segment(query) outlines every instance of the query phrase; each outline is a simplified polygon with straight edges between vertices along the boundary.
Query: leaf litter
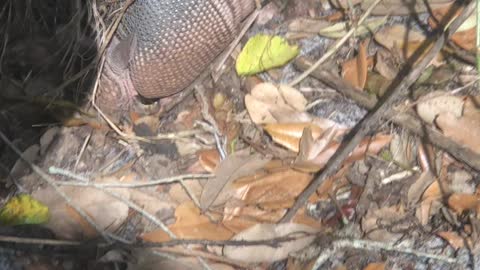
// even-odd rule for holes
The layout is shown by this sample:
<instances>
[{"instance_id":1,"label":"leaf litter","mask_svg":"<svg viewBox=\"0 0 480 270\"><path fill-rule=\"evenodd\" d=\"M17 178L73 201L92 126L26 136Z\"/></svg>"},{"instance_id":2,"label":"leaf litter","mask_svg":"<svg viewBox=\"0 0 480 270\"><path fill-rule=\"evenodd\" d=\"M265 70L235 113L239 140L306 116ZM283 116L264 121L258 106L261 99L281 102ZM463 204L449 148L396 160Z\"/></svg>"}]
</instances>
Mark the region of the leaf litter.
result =
<instances>
[{"instance_id":1,"label":"leaf litter","mask_svg":"<svg viewBox=\"0 0 480 270\"><path fill-rule=\"evenodd\" d=\"M371 130L346 159L339 170L320 185L289 223L279 222L334 156L355 129L331 115L318 115L315 108L346 98L322 82L310 77L297 86L290 85L281 70L295 57L313 57L304 51L316 50L304 41L321 37L320 54L333 42L344 37L355 24L356 15L364 12L372 1L339 1L317 17L307 13L282 19L289 22L286 36L256 34L281 29L273 22L262 26L265 30L251 30L247 43L241 43L242 49L232 52L237 58L236 66L227 60L227 69L216 84L207 91L207 107L195 96L188 97L173 111L161 118L153 114L140 115L132 112L122 127L129 134L140 135L134 125L143 125L152 135L169 134L165 139L144 143L123 139L93 125L70 125L59 130L54 144L40 141L43 156L35 162L46 171L50 167L66 168L66 172L54 179L73 204L80 207L97 226L93 225L59 196L53 188L41 184L35 173L12 171L19 186L48 208L50 218L45 224L59 239L86 240L110 233L138 244L141 250L137 264L130 262L128 269L143 269L144 265L174 269L202 269L201 257L213 269L268 269L280 263L284 269L311 269L317 259L330 250L336 240L355 239L371 240L380 243L399 243L393 250L381 250L381 261L364 247L359 251L330 254L323 269L357 269L436 268L454 252L469 252L472 257L478 257L478 215L480 208L478 170L461 162L455 149L416 137L417 132L400 128L386 118L378 130ZM402 67L432 34L420 26L404 23L413 11L421 13L424 24L436 29L453 1L443 0L429 1L433 14L421 2L408 9L402 1L388 0L372 10L370 19L357 29L357 34L337 49L329 64L336 78L364 96L382 96L390 83L403 74ZM475 84L462 79L476 75L475 69L453 57L452 49L445 49L430 63L429 72L410 89L413 94L390 110L398 114L408 113L421 121L422 128L442 135L452 143L480 155L480 96ZM456 52L470 53L475 25L469 18L452 37ZM444 65L454 66L449 80L428 80ZM166 261L150 254L144 244L152 245L154 250L182 256ZM292 0L292 4L312 11L315 4ZM416 260L404 255L406 249L426 251L414 253ZM357 259L356 268L346 268L349 262ZM427 254L438 259L429 261L421 260ZM249 90L242 80L253 81ZM185 136L179 134L186 129L192 132ZM30 223L24 218L14 223ZM466 265L460 256L456 263ZM341 16L327 16L340 11ZM267 57L260 52L270 50ZM425 57L425 51L415 63Z\"/></svg>"}]
</instances>

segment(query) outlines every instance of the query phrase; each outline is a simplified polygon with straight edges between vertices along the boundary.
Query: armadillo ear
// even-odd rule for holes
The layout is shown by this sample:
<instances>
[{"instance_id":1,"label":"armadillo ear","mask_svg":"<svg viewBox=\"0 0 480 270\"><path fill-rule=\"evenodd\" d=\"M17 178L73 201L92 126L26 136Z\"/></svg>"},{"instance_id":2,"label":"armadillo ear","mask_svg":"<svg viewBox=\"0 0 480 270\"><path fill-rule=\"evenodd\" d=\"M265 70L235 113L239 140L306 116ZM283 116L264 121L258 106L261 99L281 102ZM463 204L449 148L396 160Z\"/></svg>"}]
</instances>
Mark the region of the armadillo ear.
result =
<instances>
[{"instance_id":1,"label":"armadillo ear","mask_svg":"<svg viewBox=\"0 0 480 270\"><path fill-rule=\"evenodd\" d=\"M114 36L112 41L110 45L110 48L107 54L107 59L112 68L115 73L120 73L128 68L129 63L133 59L137 44L137 39L135 35L131 33L126 39L120 40Z\"/></svg>"}]
</instances>

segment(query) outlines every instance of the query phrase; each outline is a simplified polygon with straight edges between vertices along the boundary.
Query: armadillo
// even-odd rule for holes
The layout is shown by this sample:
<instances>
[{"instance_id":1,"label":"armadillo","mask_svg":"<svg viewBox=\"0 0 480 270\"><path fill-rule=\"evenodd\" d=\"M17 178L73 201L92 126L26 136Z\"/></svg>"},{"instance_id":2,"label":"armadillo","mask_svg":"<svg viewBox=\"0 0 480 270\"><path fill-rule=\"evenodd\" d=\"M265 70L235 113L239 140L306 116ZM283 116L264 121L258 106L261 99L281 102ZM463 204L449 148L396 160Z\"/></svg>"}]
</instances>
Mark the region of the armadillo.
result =
<instances>
[{"instance_id":1,"label":"armadillo","mask_svg":"<svg viewBox=\"0 0 480 270\"><path fill-rule=\"evenodd\" d=\"M100 81L97 103L102 107L111 108L125 108L136 94L148 98L161 98L177 93L189 86L216 57L228 46L238 33L242 21L255 9L255 0L136 0L126 11L115 36L106 52L106 63Z\"/></svg>"}]
</instances>

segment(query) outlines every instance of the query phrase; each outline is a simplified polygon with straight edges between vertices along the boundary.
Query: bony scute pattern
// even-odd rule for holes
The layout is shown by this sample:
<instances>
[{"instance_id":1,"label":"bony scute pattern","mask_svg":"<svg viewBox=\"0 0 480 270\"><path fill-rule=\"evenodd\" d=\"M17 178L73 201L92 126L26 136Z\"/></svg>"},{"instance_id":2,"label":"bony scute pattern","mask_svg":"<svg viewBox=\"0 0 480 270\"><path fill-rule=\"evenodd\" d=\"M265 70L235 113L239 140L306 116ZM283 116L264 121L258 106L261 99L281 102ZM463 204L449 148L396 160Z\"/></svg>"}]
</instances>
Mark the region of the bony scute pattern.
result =
<instances>
[{"instance_id":1,"label":"bony scute pattern","mask_svg":"<svg viewBox=\"0 0 480 270\"><path fill-rule=\"evenodd\" d=\"M128 68L133 87L137 93L147 98L158 98L168 96L178 92L189 86L213 60L220 54L237 35L241 22L255 7L254 0L136 0L128 9L121 23L120 40L135 36L137 44Z\"/></svg>"}]
</instances>

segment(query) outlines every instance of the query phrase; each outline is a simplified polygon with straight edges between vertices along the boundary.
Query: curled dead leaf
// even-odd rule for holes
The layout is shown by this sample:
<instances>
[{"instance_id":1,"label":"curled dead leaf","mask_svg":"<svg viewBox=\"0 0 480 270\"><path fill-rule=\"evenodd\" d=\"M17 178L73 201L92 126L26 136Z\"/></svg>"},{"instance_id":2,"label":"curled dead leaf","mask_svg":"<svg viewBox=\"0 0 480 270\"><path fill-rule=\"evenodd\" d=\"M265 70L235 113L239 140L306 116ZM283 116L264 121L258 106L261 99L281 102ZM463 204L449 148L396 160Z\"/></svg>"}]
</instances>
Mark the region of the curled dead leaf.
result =
<instances>
[{"instance_id":1,"label":"curled dead leaf","mask_svg":"<svg viewBox=\"0 0 480 270\"><path fill-rule=\"evenodd\" d=\"M453 193L448 199L448 203L449 207L459 214L467 210L471 210L476 211L478 212L480 205L480 199L478 194L471 194L457 193Z\"/></svg>"},{"instance_id":2,"label":"curled dead leaf","mask_svg":"<svg viewBox=\"0 0 480 270\"><path fill-rule=\"evenodd\" d=\"M260 83L253 88L250 94L245 96L245 105L250 116L253 122L257 124L278 123L278 118L284 115L289 115L298 112L302 112L305 108L307 101L299 91L293 88L286 86L280 86L278 87L270 83Z\"/></svg>"},{"instance_id":3,"label":"curled dead leaf","mask_svg":"<svg viewBox=\"0 0 480 270\"><path fill-rule=\"evenodd\" d=\"M177 237L184 239L197 239L220 240L227 240L231 238L233 234L221 224L213 224L207 216L201 215L200 210L191 202L185 202L177 207L175 212L176 222L168 227ZM164 242L172 239L168 236L163 230L159 229L154 231L146 233L141 236L142 239L149 242Z\"/></svg>"},{"instance_id":4,"label":"curled dead leaf","mask_svg":"<svg viewBox=\"0 0 480 270\"><path fill-rule=\"evenodd\" d=\"M230 194L228 191L221 194L225 187L232 181L241 177L255 173L255 171L261 168L271 160L258 154L252 154L247 151L239 151L228 156L218 166L215 171L215 178L209 179L205 185L200 200L200 205L202 210L206 210L213 204L224 204L229 198Z\"/></svg>"},{"instance_id":5,"label":"curled dead leaf","mask_svg":"<svg viewBox=\"0 0 480 270\"><path fill-rule=\"evenodd\" d=\"M373 66L373 59L368 57L367 49L369 42L369 38L359 44L358 54L355 58L348 60L342 64L342 75L345 80L351 85L357 89L362 90L365 86L367 80L367 76L369 67Z\"/></svg>"}]
</instances>

